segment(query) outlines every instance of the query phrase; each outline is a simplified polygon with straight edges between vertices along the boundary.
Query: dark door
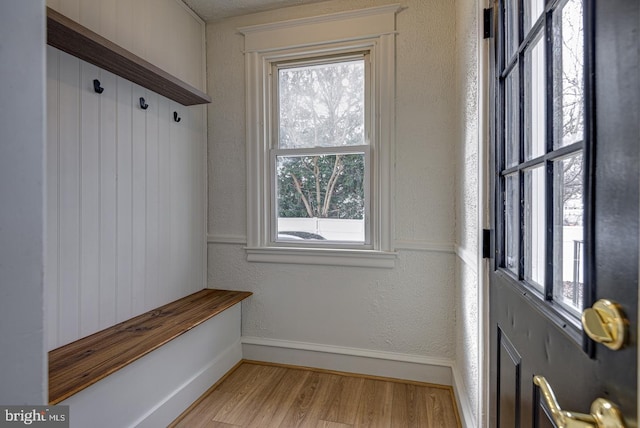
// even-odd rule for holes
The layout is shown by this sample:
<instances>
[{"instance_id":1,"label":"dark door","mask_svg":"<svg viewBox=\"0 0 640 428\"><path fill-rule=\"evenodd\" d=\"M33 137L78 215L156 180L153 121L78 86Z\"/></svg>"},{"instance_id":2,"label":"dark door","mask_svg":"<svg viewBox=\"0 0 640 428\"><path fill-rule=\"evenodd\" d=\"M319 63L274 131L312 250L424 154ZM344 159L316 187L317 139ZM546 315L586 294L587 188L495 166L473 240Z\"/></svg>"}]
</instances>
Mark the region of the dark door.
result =
<instances>
[{"instance_id":1,"label":"dark door","mask_svg":"<svg viewBox=\"0 0 640 428\"><path fill-rule=\"evenodd\" d=\"M552 414L558 410L544 393L539 376L545 377L562 410L589 414L592 401L602 396L618 406L627 427L637 427L637 345L639 207L639 122L640 72L638 61L640 12L638 0L496 0L493 8L494 30L492 57L494 77L493 146L494 229L490 281L491 426L503 428L555 426ZM617 303L627 321L623 347L617 351L587 337L580 315L602 298ZM607 324L607 306L586 315L592 321L591 332L612 347L612 324Z\"/></svg>"}]
</instances>

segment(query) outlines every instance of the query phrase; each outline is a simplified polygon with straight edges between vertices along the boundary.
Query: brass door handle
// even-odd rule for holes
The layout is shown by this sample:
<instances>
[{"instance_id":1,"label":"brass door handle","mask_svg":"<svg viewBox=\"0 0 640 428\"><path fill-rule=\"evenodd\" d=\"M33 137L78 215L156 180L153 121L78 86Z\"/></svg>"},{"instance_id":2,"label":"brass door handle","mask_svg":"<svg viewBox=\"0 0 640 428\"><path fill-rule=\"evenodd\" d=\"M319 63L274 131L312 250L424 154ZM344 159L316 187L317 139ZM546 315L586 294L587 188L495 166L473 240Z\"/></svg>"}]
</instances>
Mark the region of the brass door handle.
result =
<instances>
[{"instance_id":1,"label":"brass door handle","mask_svg":"<svg viewBox=\"0 0 640 428\"><path fill-rule=\"evenodd\" d=\"M554 393L546 379L542 376L535 375L533 379L534 384L540 388L542 396L550 411L555 425L559 428L625 428L624 420L618 408L611 401L601 398L597 398L591 405L590 414L586 414L561 410Z\"/></svg>"},{"instance_id":2,"label":"brass door handle","mask_svg":"<svg viewBox=\"0 0 640 428\"><path fill-rule=\"evenodd\" d=\"M620 307L617 303L605 299L601 299L594 303L592 307L584 310L582 314L582 323L585 331L590 338L595 341L603 344L613 350L621 349L624 344L626 336L628 323Z\"/></svg>"}]
</instances>

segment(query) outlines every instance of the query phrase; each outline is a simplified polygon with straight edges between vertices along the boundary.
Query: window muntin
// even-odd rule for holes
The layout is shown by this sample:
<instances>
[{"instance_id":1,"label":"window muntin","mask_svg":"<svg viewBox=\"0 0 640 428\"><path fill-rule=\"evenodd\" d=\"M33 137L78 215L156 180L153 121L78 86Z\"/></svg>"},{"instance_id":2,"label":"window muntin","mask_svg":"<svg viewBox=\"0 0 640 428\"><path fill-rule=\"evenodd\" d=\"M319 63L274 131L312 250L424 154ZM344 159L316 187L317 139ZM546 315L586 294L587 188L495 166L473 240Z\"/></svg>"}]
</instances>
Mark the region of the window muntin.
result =
<instances>
[{"instance_id":1,"label":"window muntin","mask_svg":"<svg viewBox=\"0 0 640 428\"><path fill-rule=\"evenodd\" d=\"M358 53L331 57L312 58L274 64L274 85L276 108L274 128L275 134L271 142L271 244L289 246L370 247L372 242L370 228L370 170L369 117L370 107L368 53Z\"/></svg>"},{"instance_id":2,"label":"window muntin","mask_svg":"<svg viewBox=\"0 0 640 428\"><path fill-rule=\"evenodd\" d=\"M550 0L544 3L534 0L519 2L503 0L501 4L502 56L498 58L500 106L496 111L501 112L497 159L498 174L497 221L500 236L498 266L508 272L524 288L532 291L547 308L542 312L555 314L579 330L578 318L588 294L584 273L584 253L587 248L584 241L585 155L587 144L584 56L585 52L583 0ZM523 13L513 12L517 5L524 7Z\"/></svg>"}]
</instances>

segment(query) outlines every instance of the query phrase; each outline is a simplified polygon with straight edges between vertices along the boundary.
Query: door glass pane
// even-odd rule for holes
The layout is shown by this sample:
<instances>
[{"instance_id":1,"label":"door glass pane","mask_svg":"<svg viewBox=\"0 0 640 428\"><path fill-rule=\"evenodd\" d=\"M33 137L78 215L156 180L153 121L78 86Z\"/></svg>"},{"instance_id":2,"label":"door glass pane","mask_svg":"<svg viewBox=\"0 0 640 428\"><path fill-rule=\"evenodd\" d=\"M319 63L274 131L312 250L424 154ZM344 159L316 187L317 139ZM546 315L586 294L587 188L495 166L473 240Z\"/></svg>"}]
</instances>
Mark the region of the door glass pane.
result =
<instances>
[{"instance_id":1,"label":"door glass pane","mask_svg":"<svg viewBox=\"0 0 640 428\"><path fill-rule=\"evenodd\" d=\"M283 68L279 70L279 138L278 147L286 149L359 145L365 144L365 68L363 59L357 60Z\"/></svg>"},{"instance_id":2,"label":"door glass pane","mask_svg":"<svg viewBox=\"0 0 640 428\"><path fill-rule=\"evenodd\" d=\"M532 48L527 50L525 56L525 93L525 159L528 160L543 155L545 151L546 122L545 118L546 102L545 58L544 45L542 34L532 43Z\"/></svg>"},{"instance_id":3,"label":"door glass pane","mask_svg":"<svg viewBox=\"0 0 640 428\"><path fill-rule=\"evenodd\" d=\"M319 243L323 241L365 242L365 153L351 154L302 155L276 156L277 184L277 241L306 241Z\"/></svg>"},{"instance_id":4,"label":"door glass pane","mask_svg":"<svg viewBox=\"0 0 640 428\"><path fill-rule=\"evenodd\" d=\"M533 285L542 290L544 285L545 270L545 168L544 165L525 171L524 178L524 193L525 199L524 210L525 226L524 231L525 271L525 279Z\"/></svg>"},{"instance_id":5,"label":"door glass pane","mask_svg":"<svg viewBox=\"0 0 640 428\"><path fill-rule=\"evenodd\" d=\"M555 10L553 16L553 70L554 146L556 148L584 140L584 73L583 69L584 61L584 41L582 0L570 0Z\"/></svg>"},{"instance_id":6,"label":"door glass pane","mask_svg":"<svg viewBox=\"0 0 640 428\"><path fill-rule=\"evenodd\" d=\"M553 236L554 268L554 299L579 314L582 310L584 278L583 280L584 265L583 188L583 154L579 152L554 163L554 232Z\"/></svg>"},{"instance_id":7,"label":"door glass pane","mask_svg":"<svg viewBox=\"0 0 640 428\"><path fill-rule=\"evenodd\" d=\"M544 10L545 0L524 0L525 8L525 31L528 31L536 22Z\"/></svg>"},{"instance_id":8,"label":"door glass pane","mask_svg":"<svg viewBox=\"0 0 640 428\"><path fill-rule=\"evenodd\" d=\"M505 22L504 22L506 34L505 41L505 55L508 63L510 59L518 49L519 42L518 31L518 0L505 0Z\"/></svg>"},{"instance_id":9,"label":"door glass pane","mask_svg":"<svg viewBox=\"0 0 640 428\"><path fill-rule=\"evenodd\" d=\"M505 78L505 164L507 168L517 165L519 162L519 113L520 109L518 76L517 67Z\"/></svg>"},{"instance_id":10,"label":"door glass pane","mask_svg":"<svg viewBox=\"0 0 640 428\"><path fill-rule=\"evenodd\" d=\"M505 177L505 267L518 275L519 257L519 208L520 204L519 197L519 193L518 174L513 174Z\"/></svg>"}]
</instances>

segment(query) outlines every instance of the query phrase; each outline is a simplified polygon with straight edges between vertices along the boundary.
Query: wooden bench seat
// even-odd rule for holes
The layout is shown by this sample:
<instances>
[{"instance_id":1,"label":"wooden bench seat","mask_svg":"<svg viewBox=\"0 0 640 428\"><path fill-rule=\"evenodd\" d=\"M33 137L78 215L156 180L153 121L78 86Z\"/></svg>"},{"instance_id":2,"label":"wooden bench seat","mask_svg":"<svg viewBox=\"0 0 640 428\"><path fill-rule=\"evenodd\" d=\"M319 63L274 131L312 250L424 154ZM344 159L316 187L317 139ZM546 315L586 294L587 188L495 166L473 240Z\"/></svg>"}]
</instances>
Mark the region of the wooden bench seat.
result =
<instances>
[{"instance_id":1,"label":"wooden bench seat","mask_svg":"<svg viewBox=\"0 0 640 428\"><path fill-rule=\"evenodd\" d=\"M205 289L81 339L53 350L49 352L49 403L52 405L60 402L137 360L250 296L250 292Z\"/></svg>"}]
</instances>

